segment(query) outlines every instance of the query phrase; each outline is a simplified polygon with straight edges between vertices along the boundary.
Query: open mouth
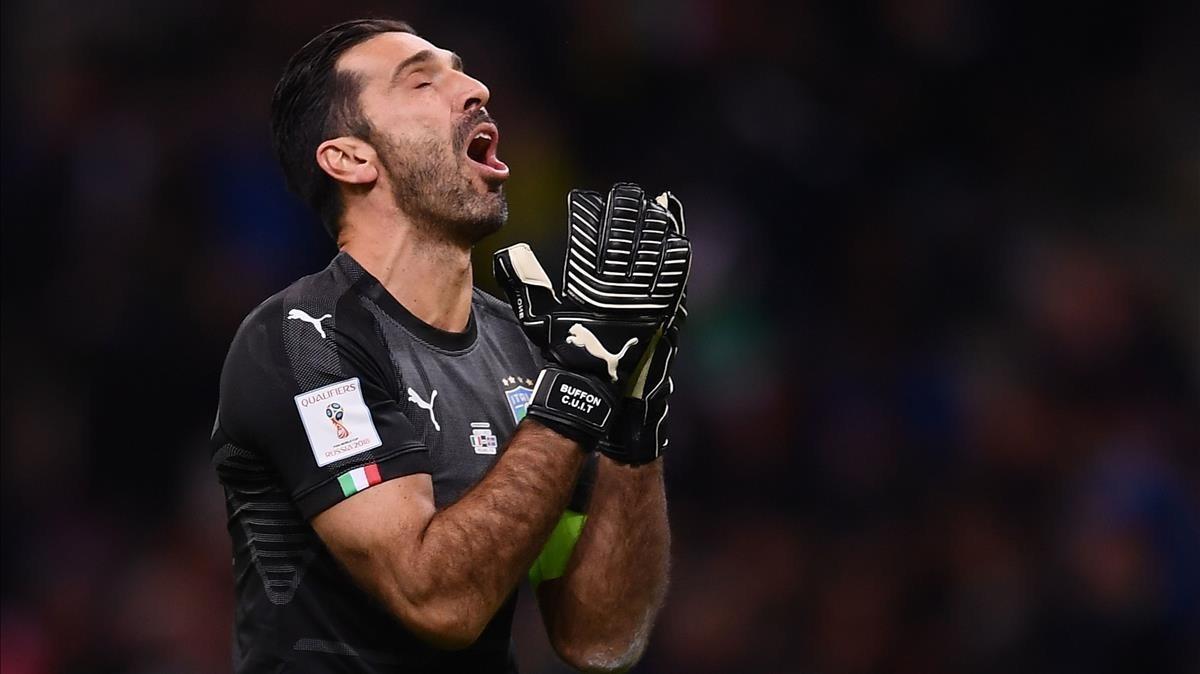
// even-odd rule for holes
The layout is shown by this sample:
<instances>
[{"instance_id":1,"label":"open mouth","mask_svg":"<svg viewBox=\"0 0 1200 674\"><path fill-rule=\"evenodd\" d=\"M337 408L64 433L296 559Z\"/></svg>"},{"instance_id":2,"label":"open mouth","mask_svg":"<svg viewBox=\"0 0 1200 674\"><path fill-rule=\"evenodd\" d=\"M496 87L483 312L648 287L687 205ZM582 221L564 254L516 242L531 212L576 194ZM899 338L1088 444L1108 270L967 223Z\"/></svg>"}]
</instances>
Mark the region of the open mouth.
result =
<instances>
[{"instance_id":1,"label":"open mouth","mask_svg":"<svg viewBox=\"0 0 1200 674\"><path fill-rule=\"evenodd\" d=\"M467 158L483 173L485 180L494 181L502 181L508 177L509 167L497 157L497 151L499 140L499 133L497 127L491 123L483 123L473 129L466 147Z\"/></svg>"}]
</instances>

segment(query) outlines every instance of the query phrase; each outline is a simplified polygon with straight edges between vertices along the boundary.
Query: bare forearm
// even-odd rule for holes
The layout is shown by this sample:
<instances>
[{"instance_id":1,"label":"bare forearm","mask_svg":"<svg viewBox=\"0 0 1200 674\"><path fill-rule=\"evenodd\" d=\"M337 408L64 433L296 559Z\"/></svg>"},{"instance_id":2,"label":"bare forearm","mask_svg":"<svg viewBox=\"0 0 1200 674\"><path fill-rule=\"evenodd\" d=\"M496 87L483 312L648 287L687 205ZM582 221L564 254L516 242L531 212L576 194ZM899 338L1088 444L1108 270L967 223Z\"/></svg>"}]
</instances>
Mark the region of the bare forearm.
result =
<instances>
[{"instance_id":1,"label":"bare forearm","mask_svg":"<svg viewBox=\"0 0 1200 674\"><path fill-rule=\"evenodd\" d=\"M588 519L563 578L544 584L540 593L551 641L568 662L583 669L609 670L630 667L641 654L667 589L670 539L661 461L635 468L619 465L601 456L596 483L588 509Z\"/></svg>"},{"instance_id":2,"label":"bare forearm","mask_svg":"<svg viewBox=\"0 0 1200 674\"><path fill-rule=\"evenodd\" d=\"M403 569L409 601L432 603L451 616L478 629L488 622L531 565L565 507L585 456L576 444L530 420L520 426L503 455L481 481L454 504L435 514L419 537L418 546L404 550Z\"/></svg>"}]
</instances>

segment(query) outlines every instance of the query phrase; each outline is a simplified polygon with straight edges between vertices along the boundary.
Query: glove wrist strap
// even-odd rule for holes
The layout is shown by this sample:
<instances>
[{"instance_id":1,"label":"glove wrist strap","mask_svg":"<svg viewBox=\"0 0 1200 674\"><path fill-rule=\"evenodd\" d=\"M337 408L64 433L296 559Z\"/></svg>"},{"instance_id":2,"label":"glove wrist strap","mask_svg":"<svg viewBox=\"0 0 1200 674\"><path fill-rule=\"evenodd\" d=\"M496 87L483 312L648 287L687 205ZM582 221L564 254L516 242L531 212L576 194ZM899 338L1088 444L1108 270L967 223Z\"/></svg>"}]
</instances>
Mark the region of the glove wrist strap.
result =
<instances>
[{"instance_id":1,"label":"glove wrist strap","mask_svg":"<svg viewBox=\"0 0 1200 674\"><path fill-rule=\"evenodd\" d=\"M612 388L594 377L580 374L549 365L540 373L526 413L553 430L584 445L585 450L593 450L596 440L605 435L615 416L614 404L616 396Z\"/></svg>"}]
</instances>

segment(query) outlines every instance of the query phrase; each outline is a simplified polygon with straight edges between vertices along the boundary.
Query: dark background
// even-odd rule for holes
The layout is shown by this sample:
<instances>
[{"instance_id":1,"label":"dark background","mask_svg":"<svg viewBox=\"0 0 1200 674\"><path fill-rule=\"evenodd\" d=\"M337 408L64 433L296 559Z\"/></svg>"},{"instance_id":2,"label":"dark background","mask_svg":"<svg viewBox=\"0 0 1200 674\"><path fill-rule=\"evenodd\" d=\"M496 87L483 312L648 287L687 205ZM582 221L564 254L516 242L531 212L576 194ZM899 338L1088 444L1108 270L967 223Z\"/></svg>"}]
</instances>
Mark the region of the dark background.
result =
<instances>
[{"instance_id":1,"label":"dark background","mask_svg":"<svg viewBox=\"0 0 1200 674\"><path fill-rule=\"evenodd\" d=\"M999 0L930 0L848 3L670 0L538 4L154 1L3 3L3 255L2 656L3 672L226 672L233 592L221 494L206 454L222 358L239 320L256 304L297 277L324 267L334 248L313 218L285 191L268 144L268 94L289 55L326 25L367 14L405 18L489 85L511 177L511 224L477 251L478 282L492 290L491 251L517 239L560 252L565 190L629 179L677 192L686 205L697 255L673 409L675 445L666 460L674 531L673 586L640 672L992 672L1200 672L1200 399L1200 62L1197 15L1134 2L1012 3ZM558 672L528 602L515 629L525 672Z\"/></svg>"}]
</instances>

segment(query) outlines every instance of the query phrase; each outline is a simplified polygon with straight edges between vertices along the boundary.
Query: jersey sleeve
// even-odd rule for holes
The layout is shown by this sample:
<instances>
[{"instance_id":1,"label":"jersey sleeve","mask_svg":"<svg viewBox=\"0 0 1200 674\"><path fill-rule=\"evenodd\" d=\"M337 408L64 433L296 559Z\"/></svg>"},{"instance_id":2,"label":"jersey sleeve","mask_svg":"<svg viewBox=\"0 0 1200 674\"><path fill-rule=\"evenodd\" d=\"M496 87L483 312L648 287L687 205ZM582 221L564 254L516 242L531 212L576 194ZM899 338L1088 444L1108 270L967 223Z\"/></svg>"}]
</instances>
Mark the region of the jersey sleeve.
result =
<instances>
[{"instance_id":1,"label":"jersey sleeve","mask_svg":"<svg viewBox=\"0 0 1200 674\"><path fill-rule=\"evenodd\" d=\"M261 454L272 465L303 516L309 519L344 499L386 480L431 470L429 454L422 437L406 416L406 406L398 401L398 387L385 346L375 336L372 319L352 297L337 302L334 312L321 312L319 308L268 302L247 319L231 347L222 375L216 433L224 433L233 443Z\"/></svg>"}]
</instances>

